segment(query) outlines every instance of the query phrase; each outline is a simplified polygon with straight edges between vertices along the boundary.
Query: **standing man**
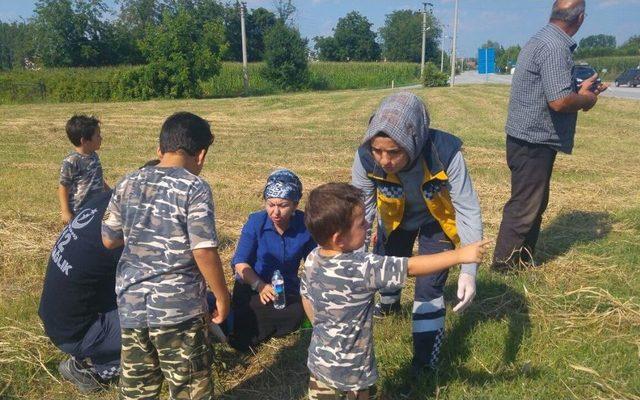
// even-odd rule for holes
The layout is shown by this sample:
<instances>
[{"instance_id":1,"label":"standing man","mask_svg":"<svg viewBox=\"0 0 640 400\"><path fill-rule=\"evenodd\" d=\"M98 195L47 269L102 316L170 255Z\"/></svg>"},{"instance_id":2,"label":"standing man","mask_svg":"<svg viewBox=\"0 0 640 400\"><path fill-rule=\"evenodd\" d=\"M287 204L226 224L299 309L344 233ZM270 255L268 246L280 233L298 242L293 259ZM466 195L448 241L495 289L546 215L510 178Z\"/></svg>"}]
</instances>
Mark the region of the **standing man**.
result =
<instances>
[{"instance_id":1,"label":"standing man","mask_svg":"<svg viewBox=\"0 0 640 400\"><path fill-rule=\"evenodd\" d=\"M399 92L386 97L370 120L368 128L355 157L352 169L352 184L363 191L365 196L366 220L370 226L377 216L377 230L372 240L374 247L373 252L381 255L407 257L412 255L414 244L417 239L419 255L438 253L482 239L482 226L480 206L462 155L462 141L454 135L429 127L430 119L424 103L418 96L408 92ZM448 275L448 270L432 275L417 277L412 312L413 352L412 369L416 374L426 368L436 368L444 333L445 309L444 288ZM460 313L471 304L476 292L476 279L477 263L462 264L458 282L457 296L460 301L452 310ZM381 293L380 303L375 306L374 317L400 309L400 290Z\"/></svg>"},{"instance_id":2,"label":"standing man","mask_svg":"<svg viewBox=\"0 0 640 400\"><path fill-rule=\"evenodd\" d=\"M533 264L533 254L539 233L543 214L548 204L550 183L553 165L558 151L570 154L573 147L578 110L588 111L597 103L598 95L608 87L596 82L597 74L584 81L581 86L576 87L572 73L574 66L572 54L577 45L572 36L576 34L585 19L585 0L555 0L549 24L532 37L519 54L515 74L513 78L506 130L507 163L511 172L511 196L504 208L502 221L496 243L492 268L497 271L505 272L520 265Z\"/></svg>"}]
</instances>

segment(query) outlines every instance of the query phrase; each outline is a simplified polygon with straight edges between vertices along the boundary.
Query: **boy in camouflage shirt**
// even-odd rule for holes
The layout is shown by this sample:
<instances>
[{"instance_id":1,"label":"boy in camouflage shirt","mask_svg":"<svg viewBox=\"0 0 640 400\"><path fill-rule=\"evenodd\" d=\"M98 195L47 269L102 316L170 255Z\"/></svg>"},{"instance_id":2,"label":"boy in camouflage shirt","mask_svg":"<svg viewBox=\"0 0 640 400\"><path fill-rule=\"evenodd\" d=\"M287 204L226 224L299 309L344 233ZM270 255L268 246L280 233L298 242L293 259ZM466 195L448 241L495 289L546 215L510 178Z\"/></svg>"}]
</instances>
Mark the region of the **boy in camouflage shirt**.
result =
<instances>
[{"instance_id":1,"label":"boy in camouflage shirt","mask_svg":"<svg viewBox=\"0 0 640 400\"><path fill-rule=\"evenodd\" d=\"M66 122L66 132L69 139L74 146L76 150L63 159L60 174L58 196L60 203L63 222L68 223L82 206L94 195L110 189L104 180L101 164L96 151L100 149L102 139L100 129L100 121L96 118L83 115L75 115Z\"/></svg>"},{"instance_id":2,"label":"boy in camouflage shirt","mask_svg":"<svg viewBox=\"0 0 640 400\"><path fill-rule=\"evenodd\" d=\"M205 181L197 176L201 172L207 151L213 139L209 124L198 116L182 112L170 116L164 123L161 130L158 151L161 162L157 165L143 168L124 177L117 185L105 214L102 230L103 242L108 249L125 244L116 272L116 290L122 336L120 399L158 398L164 376L167 380L172 399L211 399L213 395L211 376L212 354L207 330L208 316L205 292L207 283L216 297L216 309L211 316L212 323L221 323L228 314L230 301L217 248L218 242L211 189Z\"/></svg>"},{"instance_id":3,"label":"boy in camouflage shirt","mask_svg":"<svg viewBox=\"0 0 640 400\"><path fill-rule=\"evenodd\" d=\"M382 289L401 289L405 284L407 275L426 275L440 271L460 263L481 261L487 241L478 242L443 253L406 258L377 255L356 251L364 246L367 227L365 219L362 192L351 185L338 183L329 183L316 188L311 192L305 208L305 223L312 236L320 246L310 253L306 260L301 281L301 291L304 308L313 325L313 332L308 352L308 367L310 371L309 400L332 399L375 399L375 383L377 379L373 341L373 314L375 293Z\"/></svg>"}]
</instances>

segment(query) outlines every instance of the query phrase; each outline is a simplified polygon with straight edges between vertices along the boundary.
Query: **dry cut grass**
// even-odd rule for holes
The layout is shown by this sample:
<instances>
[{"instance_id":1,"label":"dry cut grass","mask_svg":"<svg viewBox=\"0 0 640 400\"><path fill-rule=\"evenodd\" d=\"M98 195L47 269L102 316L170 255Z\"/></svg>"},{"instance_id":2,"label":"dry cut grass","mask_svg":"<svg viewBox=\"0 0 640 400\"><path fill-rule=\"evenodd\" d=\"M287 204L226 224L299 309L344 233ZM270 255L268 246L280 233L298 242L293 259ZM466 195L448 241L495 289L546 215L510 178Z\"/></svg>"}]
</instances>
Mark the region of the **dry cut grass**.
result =
<instances>
[{"instance_id":1,"label":"dry cut grass","mask_svg":"<svg viewBox=\"0 0 640 400\"><path fill-rule=\"evenodd\" d=\"M375 334L381 389L384 399L463 398L576 398L638 399L640 391L640 305L639 246L636 239L640 233L640 170L638 102L602 98L596 109L580 116L576 148L572 156L559 156L554 173L551 203L545 216L538 254L538 267L506 278L481 269L478 280L478 296L472 308L462 316L449 312L440 370L416 380L410 376L412 283L403 293L403 313L377 323ZM50 248L61 228L55 194L59 162L70 148L64 136L63 124L73 112L94 113L102 118L104 140L100 155L109 184L154 156L158 130L165 117L178 110L192 111L210 120L217 138L202 174L213 186L224 263L229 263L240 230L249 213L261 207L260 194L267 174L276 167L286 166L299 174L307 191L326 181L349 181L351 161L370 115L388 90L286 95L255 98L196 101L160 101L131 103L0 106L0 341L0 398L41 399L83 398L57 374L56 365L64 357L47 341L36 313L44 270ZM501 209L509 194L509 177L504 154L504 134L508 89L499 85L416 90L428 102L433 126L455 133L465 141L465 157L481 199L486 236L495 237L501 218ZM306 385L306 350L310 332L302 331L282 339L273 339L250 354L239 354L222 345L216 348L216 391L223 399L303 399ZM454 303L457 272L451 273L446 297ZM89 398L116 399L115 389Z\"/></svg>"}]
</instances>

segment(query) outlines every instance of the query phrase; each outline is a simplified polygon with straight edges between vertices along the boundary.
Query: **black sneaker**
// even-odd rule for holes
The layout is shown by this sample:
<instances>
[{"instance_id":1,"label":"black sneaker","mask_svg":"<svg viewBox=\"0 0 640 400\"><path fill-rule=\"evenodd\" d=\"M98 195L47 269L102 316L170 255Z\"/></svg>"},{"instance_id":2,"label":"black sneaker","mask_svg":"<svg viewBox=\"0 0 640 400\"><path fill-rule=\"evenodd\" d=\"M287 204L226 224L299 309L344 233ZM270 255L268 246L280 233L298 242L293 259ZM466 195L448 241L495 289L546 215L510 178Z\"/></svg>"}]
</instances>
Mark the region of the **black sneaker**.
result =
<instances>
[{"instance_id":1,"label":"black sneaker","mask_svg":"<svg viewBox=\"0 0 640 400\"><path fill-rule=\"evenodd\" d=\"M401 309L399 302L388 304L384 304L377 302L374 307L374 312L373 314L374 318L383 318L391 314L399 313Z\"/></svg>"},{"instance_id":2,"label":"black sneaker","mask_svg":"<svg viewBox=\"0 0 640 400\"><path fill-rule=\"evenodd\" d=\"M410 375L412 379L416 380L420 380L429 374L433 374L437 371L437 367L431 365L417 364L412 361L410 369Z\"/></svg>"},{"instance_id":3,"label":"black sneaker","mask_svg":"<svg viewBox=\"0 0 640 400\"><path fill-rule=\"evenodd\" d=\"M62 377L74 384L81 393L89 393L98 391L103 389L104 387L101 380L97 374L88 368L83 368L72 356L66 360L59 363L58 370Z\"/></svg>"}]
</instances>

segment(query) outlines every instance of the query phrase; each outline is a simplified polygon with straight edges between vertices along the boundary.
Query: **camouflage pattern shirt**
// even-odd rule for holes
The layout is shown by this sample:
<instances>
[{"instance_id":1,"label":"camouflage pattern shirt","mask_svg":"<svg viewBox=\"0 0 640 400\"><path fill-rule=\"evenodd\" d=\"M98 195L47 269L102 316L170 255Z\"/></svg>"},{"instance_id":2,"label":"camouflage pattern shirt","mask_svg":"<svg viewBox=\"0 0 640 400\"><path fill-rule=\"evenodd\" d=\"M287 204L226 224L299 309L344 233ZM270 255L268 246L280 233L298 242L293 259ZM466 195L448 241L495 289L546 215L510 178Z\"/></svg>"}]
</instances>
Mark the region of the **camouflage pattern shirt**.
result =
<instances>
[{"instance_id":1,"label":"camouflage pattern shirt","mask_svg":"<svg viewBox=\"0 0 640 400\"><path fill-rule=\"evenodd\" d=\"M104 188L103 172L99 158L96 152L88 155L84 155L77 152L71 152L63 161L61 166L59 183L64 186L69 188L69 208L75 215L83 205L94 195L102 192Z\"/></svg>"},{"instance_id":2,"label":"camouflage pattern shirt","mask_svg":"<svg viewBox=\"0 0 640 400\"><path fill-rule=\"evenodd\" d=\"M124 239L125 245L116 271L116 291L121 327L126 328L160 327L174 325L205 314L206 309L205 282L195 262L192 250L218 246L211 189L204 180L182 168L147 167L126 176L116 186L105 215L102 226L102 236L112 239Z\"/></svg>"},{"instance_id":3,"label":"camouflage pattern shirt","mask_svg":"<svg viewBox=\"0 0 640 400\"><path fill-rule=\"evenodd\" d=\"M308 368L313 375L330 386L343 391L352 391L365 389L373 385L378 377L375 362L373 339L373 314L375 293L381 289L396 290L401 288L405 285L407 274L408 259L403 257L390 257L361 252L342 253L333 257L325 257L319 254L317 248L307 256L301 281L301 294L311 302L314 311L313 332L308 353Z\"/></svg>"}]
</instances>

